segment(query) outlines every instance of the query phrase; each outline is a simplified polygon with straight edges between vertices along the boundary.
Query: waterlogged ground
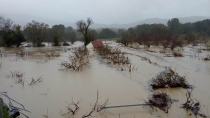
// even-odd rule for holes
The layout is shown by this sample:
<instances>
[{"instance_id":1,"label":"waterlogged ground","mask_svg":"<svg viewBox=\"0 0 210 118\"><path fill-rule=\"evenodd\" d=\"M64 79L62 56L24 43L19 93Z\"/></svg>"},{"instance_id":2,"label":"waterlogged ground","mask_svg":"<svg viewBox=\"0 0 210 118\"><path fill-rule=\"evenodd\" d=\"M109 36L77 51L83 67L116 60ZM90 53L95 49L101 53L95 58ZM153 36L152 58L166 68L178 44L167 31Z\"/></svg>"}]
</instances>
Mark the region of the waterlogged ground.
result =
<instances>
[{"instance_id":1,"label":"waterlogged ground","mask_svg":"<svg viewBox=\"0 0 210 118\"><path fill-rule=\"evenodd\" d=\"M96 99L97 90L99 94L99 102L102 103L107 99L109 100L108 105L123 105L144 103L153 92L150 87L149 84L152 78L156 76L159 72L163 71L165 66L169 66L181 75L186 76L187 81L194 86L193 93L192 91L193 98L197 99L201 104L201 111L210 117L210 91L209 93L210 85L210 63L202 60L209 52L202 51L202 53L197 53L196 51L198 47L191 47L189 46L184 48L184 57L167 57L163 54L159 53L158 49L151 48L157 52L146 51L143 49L135 49L121 46L115 43L108 42L110 46L119 47L124 52L125 52L134 68L132 72L122 71L106 63L96 54L92 48L89 48L90 54L90 63L79 72L74 72L69 70L65 70L61 65L64 60L68 60L69 55L73 49L70 48L81 46L79 43L69 47L53 48L39 48L17 49L2 49L5 54L0 59L0 92L6 92L12 98L25 105L26 108L32 112L26 114L33 118L42 118L46 117L51 118L56 118L69 117L62 115L66 113L67 106L72 103L72 99L75 101L79 101L79 105L80 109L75 117L79 118L83 115L89 112L92 108ZM102 118L154 118L158 117L165 118L190 118L195 116L189 116L187 112L180 108L182 103L184 103L186 99L186 90L182 89L166 89L161 91L167 92L172 98L178 100L178 101L173 104L167 115L165 112L158 110L153 110L149 107L144 106L112 109L106 109L99 113L93 114L93 117ZM23 73L24 85L19 84L11 77L11 73L16 71ZM29 85L32 78L36 79L40 77L42 81L33 85ZM20 52L21 50L30 56L21 56L14 53ZM51 52L55 54L52 58L45 53L37 53L40 52ZM147 60L141 58L144 57L150 59L151 63ZM31 52L36 53L31 55L30 57Z\"/></svg>"}]
</instances>

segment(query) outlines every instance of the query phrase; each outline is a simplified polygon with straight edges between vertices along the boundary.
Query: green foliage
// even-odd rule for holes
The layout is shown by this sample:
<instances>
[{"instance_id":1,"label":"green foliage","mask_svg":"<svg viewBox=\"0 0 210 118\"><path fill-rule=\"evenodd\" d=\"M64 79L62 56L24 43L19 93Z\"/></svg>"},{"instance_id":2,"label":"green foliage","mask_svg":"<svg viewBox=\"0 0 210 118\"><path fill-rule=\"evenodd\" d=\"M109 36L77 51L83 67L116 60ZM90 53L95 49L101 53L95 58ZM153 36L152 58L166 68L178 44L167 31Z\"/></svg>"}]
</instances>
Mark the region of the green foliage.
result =
<instances>
[{"instance_id":1,"label":"green foliage","mask_svg":"<svg viewBox=\"0 0 210 118\"><path fill-rule=\"evenodd\" d=\"M9 118L9 111L8 107L4 104L2 98L0 98L0 117L3 118Z\"/></svg>"},{"instance_id":2,"label":"green foliage","mask_svg":"<svg viewBox=\"0 0 210 118\"><path fill-rule=\"evenodd\" d=\"M53 39L53 45L56 46L60 46L59 41L59 37L58 36L54 36Z\"/></svg>"},{"instance_id":3,"label":"green foliage","mask_svg":"<svg viewBox=\"0 0 210 118\"><path fill-rule=\"evenodd\" d=\"M14 46L19 47L21 43L21 42L25 41L25 39L21 30L21 26L17 25L13 25L12 21L9 19L5 19L0 17L0 45L3 46L9 47Z\"/></svg>"},{"instance_id":4,"label":"green foliage","mask_svg":"<svg viewBox=\"0 0 210 118\"><path fill-rule=\"evenodd\" d=\"M3 34L2 41L3 45L7 47L12 47L10 46L16 45L16 47L19 47L21 43L21 42L25 41L23 34L19 31L17 30L18 31L9 30L8 31L4 31Z\"/></svg>"},{"instance_id":5,"label":"green foliage","mask_svg":"<svg viewBox=\"0 0 210 118\"><path fill-rule=\"evenodd\" d=\"M65 27L64 25L54 25L53 27L52 25L51 32L53 34L51 34L53 38L53 42L54 44L52 45L56 46L59 46L60 45L59 42L63 40L64 35Z\"/></svg>"}]
</instances>

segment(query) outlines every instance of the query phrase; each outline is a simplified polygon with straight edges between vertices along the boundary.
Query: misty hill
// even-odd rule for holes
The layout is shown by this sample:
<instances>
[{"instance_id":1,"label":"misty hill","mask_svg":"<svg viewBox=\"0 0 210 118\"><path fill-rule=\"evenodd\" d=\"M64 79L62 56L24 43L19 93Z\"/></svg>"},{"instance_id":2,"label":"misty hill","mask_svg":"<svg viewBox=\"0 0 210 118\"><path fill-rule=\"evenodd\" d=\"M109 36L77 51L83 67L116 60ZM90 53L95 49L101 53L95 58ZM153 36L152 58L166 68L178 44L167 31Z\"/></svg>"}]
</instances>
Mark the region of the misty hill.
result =
<instances>
[{"instance_id":1,"label":"misty hill","mask_svg":"<svg viewBox=\"0 0 210 118\"><path fill-rule=\"evenodd\" d=\"M140 21L128 24L109 24L111 25L103 24L98 24L96 23L92 26L95 28L107 28L105 27L112 28L126 28L133 27L137 25L148 24L164 24L166 25L169 19L155 18L149 18L151 19L147 19ZM194 16L190 16L192 17L181 17L177 19L179 19L181 23L191 23L207 19L210 19L210 17Z\"/></svg>"}]
</instances>

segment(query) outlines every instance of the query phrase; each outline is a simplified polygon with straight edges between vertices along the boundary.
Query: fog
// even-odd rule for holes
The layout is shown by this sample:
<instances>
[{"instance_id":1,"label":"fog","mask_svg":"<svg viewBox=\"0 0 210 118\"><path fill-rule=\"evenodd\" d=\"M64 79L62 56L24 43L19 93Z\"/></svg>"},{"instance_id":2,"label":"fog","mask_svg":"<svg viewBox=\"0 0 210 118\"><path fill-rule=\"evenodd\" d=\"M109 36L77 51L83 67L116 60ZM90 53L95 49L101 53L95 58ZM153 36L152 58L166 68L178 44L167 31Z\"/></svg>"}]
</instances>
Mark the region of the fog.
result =
<instances>
[{"instance_id":1,"label":"fog","mask_svg":"<svg viewBox=\"0 0 210 118\"><path fill-rule=\"evenodd\" d=\"M86 18L91 17L95 22L103 24L123 24L135 22L146 19L151 18L167 18L176 17L199 16L205 16L209 17L210 5L210 0L0 0L0 16L8 17L21 24L24 24L33 20L42 21L51 24L61 23L66 24L70 24L74 23L78 20Z\"/></svg>"}]
</instances>

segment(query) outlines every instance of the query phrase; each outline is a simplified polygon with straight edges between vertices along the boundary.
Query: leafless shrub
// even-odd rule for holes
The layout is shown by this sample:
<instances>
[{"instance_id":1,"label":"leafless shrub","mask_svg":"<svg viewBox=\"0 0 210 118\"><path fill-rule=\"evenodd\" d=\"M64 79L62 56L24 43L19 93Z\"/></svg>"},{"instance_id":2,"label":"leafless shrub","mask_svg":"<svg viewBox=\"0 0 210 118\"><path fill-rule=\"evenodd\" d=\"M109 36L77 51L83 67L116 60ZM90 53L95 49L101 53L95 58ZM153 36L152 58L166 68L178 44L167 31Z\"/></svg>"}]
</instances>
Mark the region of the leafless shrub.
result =
<instances>
[{"instance_id":1,"label":"leafless shrub","mask_svg":"<svg viewBox=\"0 0 210 118\"><path fill-rule=\"evenodd\" d=\"M109 100L108 99L102 104L98 104L96 111L99 112L105 109L106 109L107 103L108 105Z\"/></svg>"},{"instance_id":2,"label":"leafless shrub","mask_svg":"<svg viewBox=\"0 0 210 118\"><path fill-rule=\"evenodd\" d=\"M10 71L11 76L10 74L11 78L13 78L16 82L17 84L21 84L23 87L25 85L24 74L24 73L17 71Z\"/></svg>"},{"instance_id":3,"label":"leafless shrub","mask_svg":"<svg viewBox=\"0 0 210 118\"><path fill-rule=\"evenodd\" d=\"M181 76L170 68L166 68L166 70L165 70L158 75L157 76L155 79L154 77L151 83L151 85L153 89L166 88L174 88L178 87L187 88L192 88L192 86L188 84L187 83L185 77L183 77Z\"/></svg>"},{"instance_id":4,"label":"leafless shrub","mask_svg":"<svg viewBox=\"0 0 210 118\"><path fill-rule=\"evenodd\" d=\"M122 51L118 48L113 48L108 46L104 46L100 48L97 48L96 52L97 51L99 55L101 55L102 58L105 59L108 64L111 64L119 67L121 71L128 70L130 73L133 69L133 67L130 63L128 57L125 56L125 53L121 52Z\"/></svg>"},{"instance_id":5,"label":"leafless shrub","mask_svg":"<svg viewBox=\"0 0 210 118\"><path fill-rule=\"evenodd\" d=\"M61 115L66 116L70 116L68 115L72 116L76 115L76 114L79 110L80 109L79 105L79 101L77 102L76 102L72 100L72 103L68 106L67 107L67 112Z\"/></svg>"},{"instance_id":6,"label":"leafless shrub","mask_svg":"<svg viewBox=\"0 0 210 118\"><path fill-rule=\"evenodd\" d=\"M23 78L24 73L17 71L10 71L12 79L13 78Z\"/></svg>"},{"instance_id":7,"label":"leafless shrub","mask_svg":"<svg viewBox=\"0 0 210 118\"><path fill-rule=\"evenodd\" d=\"M125 54L121 52L120 49L116 48L112 48L107 46L102 47L104 48L98 48L97 50L98 52L103 58L108 59L109 62L107 63L111 63L115 65L116 64L120 64L118 65L123 64L130 64L127 56L126 58L124 55Z\"/></svg>"},{"instance_id":8,"label":"leafless shrub","mask_svg":"<svg viewBox=\"0 0 210 118\"><path fill-rule=\"evenodd\" d=\"M24 78L24 73L19 71L10 71L10 73L9 77L10 77L15 80L16 83L19 84L21 84L24 88L26 82L28 86L32 86L42 82L42 77L41 76L38 78L37 79L33 77L31 79L29 83L26 78L25 76Z\"/></svg>"},{"instance_id":9,"label":"leafless shrub","mask_svg":"<svg viewBox=\"0 0 210 118\"><path fill-rule=\"evenodd\" d=\"M108 104L108 98L104 103L100 104L99 101L99 94L97 91L96 101L95 101L93 106L89 112L83 115L81 115L81 118L86 118L94 116L92 115L99 112L100 112L105 109L107 104ZM63 114L62 115L62 116L73 117L77 114L80 108L79 106L79 102L75 102L72 100L71 106L70 104L67 108L67 112Z\"/></svg>"},{"instance_id":10,"label":"leafless shrub","mask_svg":"<svg viewBox=\"0 0 210 118\"><path fill-rule=\"evenodd\" d=\"M155 107L165 112L166 113L168 113L169 108L171 107L172 101L170 97L165 93L155 93L150 97L152 98L149 98L148 102L145 103L150 104L151 107Z\"/></svg>"},{"instance_id":11,"label":"leafless shrub","mask_svg":"<svg viewBox=\"0 0 210 118\"><path fill-rule=\"evenodd\" d=\"M81 117L84 118L92 117L93 112L94 114L95 109L93 108L92 107L91 111Z\"/></svg>"},{"instance_id":12,"label":"leafless shrub","mask_svg":"<svg viewBox=\"0 0 210 118\"><path fill-rule=\"evenodd\" d=\"M41 83L42 81L42 77L40 75L40 77L36 79L32 77L32 78L28 85L31 86L38 84L36 83Z\"/></svg>"},{"instance_id":13,"label":"leafless shrub","mask_svg":"<svg viewBox=\"0 0 210 118\"><path fill-rule=\"evenodd\" d=\"M74 115L75 115L79 109L79 104L78 106L79 102L75 103L75 102L72 103L73 107L74 108L69 107L69 109L73 116Z\"/></svg>"},{"instance_id":14,"label":"leafless shrub","mask_svg":"<svg viewBox=\"0 0 210 118\"><path fill-rule=\"evenodd\" d=\"M80 47L82 48L79 48L74 51L72 56L70 56L70 62L62 62L61 65L68 69L70 69L74 71L80 71L83 67L85 65L88 63L89 63L89 59L88 58L89 54L87 49L84 47Z\"/></svg>"},{"instance_id":15,"label":"leafless shrub","mask_svg":"<svg viewBox=\"0 0 210 118\"><path fill-rule=\"evenodd\" d=\"M179 52L173 52L173 56L176 57L183 57L183 54Z\"/></svg>"},{"instance_id":16,"label":"leafless shrub","mask_svg":"<svg viewBox=\"0 0 210 118\"><path fill-rule=\"evenodd\" d=\"M55 51L50 51L48 52L44 52L44 55L49 58L57 57L61 56L59 55L61 54Z\"/></svg>"},{"instance_id":17,"label":"leafless shrub","mask_svg":"<svg viewBox=\"0 0 210 118\"><path fill-rule=\"evenodd\" d=\"M191 98L191 91L187 91L186 96L187 100L186 98L186 102L182 105L182 108L186 110L187 111L189 111L194 114L196 118L198 117L196 116L199 116L204 118L208 117L204 114L200 113L200 109L201 105L200 107L200 102L195 100Z\"/></svg>"},{"instance_id":18,"label":"leafless shrub","mask_svg":"<svg viewBox=\"0 0 210 118\"><path fill-rule=\"evenodd\" d=\"M99 104L99 93L97 90L97 95L96 100L91 110L86 114L81 117L83 118L92 117L92 114L96 112L100 112L105 109L108 103L108 98L103 104Z\"/></svg>"},{"instance_id":19,"label":"leafless shrub","mask_svg":"<svg viewBox=\"0 0 210 118\"><path fill-rule=\"evenodd\" d=\"M207 55L204 59L204 61L210 61L210 55Z\"/></svg>"}]
</instances>

